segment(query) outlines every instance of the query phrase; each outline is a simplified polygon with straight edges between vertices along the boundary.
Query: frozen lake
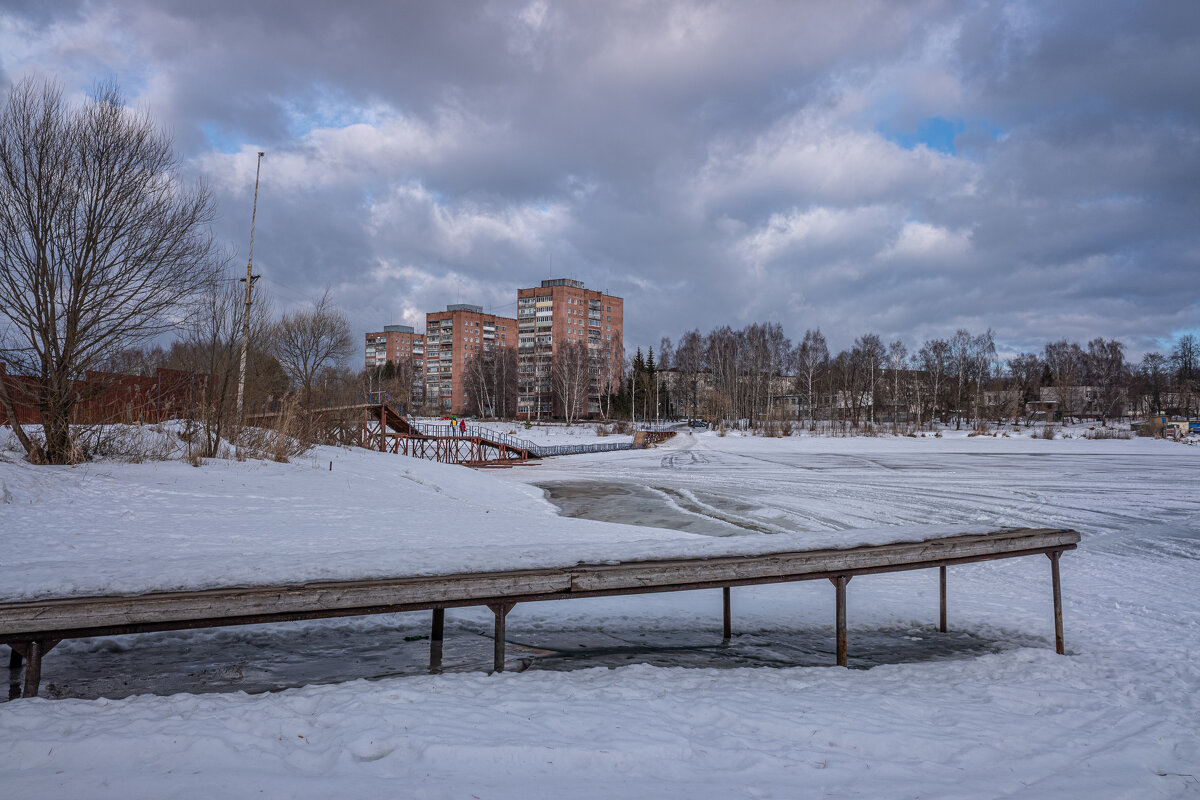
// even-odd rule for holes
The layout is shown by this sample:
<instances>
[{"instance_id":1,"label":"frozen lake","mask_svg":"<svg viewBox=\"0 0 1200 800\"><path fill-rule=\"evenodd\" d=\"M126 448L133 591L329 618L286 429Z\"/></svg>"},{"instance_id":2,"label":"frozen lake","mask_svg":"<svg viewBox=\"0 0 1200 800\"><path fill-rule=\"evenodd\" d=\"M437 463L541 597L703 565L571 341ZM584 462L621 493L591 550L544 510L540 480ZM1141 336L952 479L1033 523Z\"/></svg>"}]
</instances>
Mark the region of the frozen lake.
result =
<instances>
[{"instance_id":1,"label":"frozen lake","mask_svg":"<svg viewBox=\"0 0 1200 800\"><path fill-rule=\"evenodd\" d=\"M1197 491L1189 483L1198 458L1191 448L1179 447L1177 452L1148 451L1136 441L1080 441L1046 442L1024 438L826 439L786 440L682 435L666 450L582 456L548 462L534 471L514 471L512 478L538 484L565 515L666 527L713 535L835 530L898 524L943 523L983 523L1004 526L1071 527L1085 533L1092 542L1112 532L1152 531L1158 523L1185 533L1197 514Z\"/></svg>"}]
</instances>

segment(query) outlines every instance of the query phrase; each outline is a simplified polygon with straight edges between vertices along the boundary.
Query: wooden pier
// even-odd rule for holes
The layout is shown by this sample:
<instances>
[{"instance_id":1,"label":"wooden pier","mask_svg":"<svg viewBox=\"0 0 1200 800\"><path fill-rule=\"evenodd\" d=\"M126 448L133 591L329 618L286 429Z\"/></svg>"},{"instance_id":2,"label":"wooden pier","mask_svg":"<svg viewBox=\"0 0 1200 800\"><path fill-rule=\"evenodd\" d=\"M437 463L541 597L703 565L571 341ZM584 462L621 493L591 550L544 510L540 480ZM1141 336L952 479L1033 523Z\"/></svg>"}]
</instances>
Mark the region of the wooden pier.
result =
<instances>
[{"instance_id":1,"label":"wooden pier","mask_svg":"<svg viewBox=\"0 0 1200 800\"><path fill-rule=\"evenodd\" d=\"M501 572L318 583L289 586L237 587L126 596L69 598L0 603L0 643L11 646L10 670L27 661L22 697L37 696L45 653L65 639L426 610L432 611L430 669L440 668L445 608L486 605L495 615L494 670L504 671L506 616L517 603L579 598L721 588L723 592L723 636L732 636L730 593L732 587L828 578L835 587L835 636L838 666L847 666L846 596L851 578L876 573L939 568L941 631L947 630L947 568L959 564L1044 554L1050 558L1056 652L1064 653L1059 556L1078 545L1079 533L1064 529L1004 529L990 533L933 538L918 542L714 558L643 561Z\"/></svg>"}]
</instances>

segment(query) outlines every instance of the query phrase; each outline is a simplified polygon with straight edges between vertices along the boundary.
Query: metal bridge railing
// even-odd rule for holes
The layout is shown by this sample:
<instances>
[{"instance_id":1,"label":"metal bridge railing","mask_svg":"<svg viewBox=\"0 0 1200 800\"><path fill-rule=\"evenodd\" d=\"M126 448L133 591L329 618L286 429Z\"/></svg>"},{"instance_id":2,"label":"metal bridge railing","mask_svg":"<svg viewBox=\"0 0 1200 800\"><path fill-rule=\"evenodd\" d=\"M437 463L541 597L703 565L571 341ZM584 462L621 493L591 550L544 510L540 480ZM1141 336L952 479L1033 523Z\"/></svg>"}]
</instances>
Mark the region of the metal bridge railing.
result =
<instances>
[{"instance_id":1,"label":"metal bridge railing","mask_svg":"<svg viewBox=\"0 0 1200 800\"><path fill-rule=\"evenodd\" d=\"M413 431L425 436L438 437L479 437L515 449L535 452L538 447L536 443L478 425L467 425L464 433L457 425L433 423L425 423L407 420L410 427Z\"/></svg>"},{"instance_id":2,"label":"metal bridge railing","mask_svg":"<svg viewBox=\"0 0 1200 800\"><path fill-rule=\"evenodd\" d=\"M438 437L476 437L517 450L523 450L534 456L543 457L562 455L580 454L629 450L633 448L633 441L589 444L579 443L556 445L541 444L482 426L468 424L464 433L456 426L448 424L426 423L406 420L413 431L425 436Z\"/></svg>"}]
</instances>

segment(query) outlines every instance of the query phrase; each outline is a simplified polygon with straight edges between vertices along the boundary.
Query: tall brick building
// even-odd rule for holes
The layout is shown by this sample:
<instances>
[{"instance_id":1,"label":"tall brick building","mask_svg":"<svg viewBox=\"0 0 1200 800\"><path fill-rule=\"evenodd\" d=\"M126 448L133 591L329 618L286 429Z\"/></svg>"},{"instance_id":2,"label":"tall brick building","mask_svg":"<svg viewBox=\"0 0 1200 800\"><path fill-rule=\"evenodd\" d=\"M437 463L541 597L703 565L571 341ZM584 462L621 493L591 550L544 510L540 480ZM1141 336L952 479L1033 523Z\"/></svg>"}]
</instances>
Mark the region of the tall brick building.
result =
<instances>
[{"instance_id":1,"label":"tall brick building","mask_svg":"<svg viewBox=\"0 0 1200 800\"><path fill-rule=\"evenodd\" d=\"M427 313L426 318L425 355L425 400L428 405L444 413L465 414L469 398L465 390L465 370L468 359L499 347L516 347L517 320L486 313L480 306L456 304L447 306L446 311Z\"/></svg>"},{"instance_id":2,"label":"tall brick building","mask_svg":"<svg viewBox=\"0 0 1200 800\"><path fill-rule=\"evenodd\" d=\"M425 336L415 332L413 327L404 325L386 325L382 331L366 333L365 364L366 369L384 366L388 360L396 364L403 360L424 360Z\"/></svg>"},{"instance_id":3,"label":"tall brick building","mask_svg":"<svg viewBox=\"0 0 1200 800\"><path fill-rule=\"evenodd\" d=\"M552 376L555 352L565 344L586 344L592 376L588 391L586 415L600 412L599 402L606 372L619 371L622 359L623 299L586 288L582 281L561 278L542 281L540 287L518 289L517 331L518 335L518 416L526 418L550 417L556 414Z\"/></svg>"}]
</instances>

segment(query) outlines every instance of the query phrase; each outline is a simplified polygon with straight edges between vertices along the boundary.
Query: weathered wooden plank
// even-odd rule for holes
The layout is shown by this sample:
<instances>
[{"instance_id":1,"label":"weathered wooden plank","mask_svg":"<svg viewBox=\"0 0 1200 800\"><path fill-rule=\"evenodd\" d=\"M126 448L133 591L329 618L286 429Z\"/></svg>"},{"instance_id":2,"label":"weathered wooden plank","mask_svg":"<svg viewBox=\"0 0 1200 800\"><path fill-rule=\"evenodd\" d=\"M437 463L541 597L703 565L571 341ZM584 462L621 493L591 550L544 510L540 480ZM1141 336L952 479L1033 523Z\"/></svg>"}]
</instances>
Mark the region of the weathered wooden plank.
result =
<instances>
[{"instance_id":1,"label":"weathered wooden plank","mask_svg":"<svg viewBox=\"0 0 1200 800\"><path fill-rule=\"evenodd\" d=\"M919 568L923 562L960 558L986 558L1042 548L1071 547L1080 540L1075 531L1050 529L1022 529L1001 532L859 548L666 561L635 562L613 565L585 565L567 568L363 581L317 583L284 587L231 588L122 597L77 598L0 604L0 638L8 635L179 623L272 615L333 613L391 606L433 607L518 598L535 599L586 593L653 591L657 588L779 579L802 579L806 575L847 573L863 570Z\"/></svg>"},{"instance_id":2,"label":"weathered wooden plank","mask_svg":"<svg viewBox=\"0 0 1200 800\"><path fill-rule=\"evenodd\" d=\"M601 591L694 583L716 583L818 573L834 573L888 567L898 567L948 559L969 558L1054 547L1073 545L1079 541L1079 535L1073 531L1027 531L1020 535L998 536L994 538L975 536L839 550L831 550L778 554L764 556L666 562L644 562L575 569L571 588L576 592Z\"/></svg>"},{"instance_id":3,"label":"weathered wooden plank","mask_svg":"<svg viewBox=\"0 0 1200 800\"><path fill-rule=\"evenodd\" d=\"M107 597L0 604L0 635L29 632L111 627L200 619L327 611L393 605L433 605L438 603L509 596L550 594L570 590L570 575L562 570L537 573L502 573L422 578L356 583L321 584L273 589L239 589L157 594L128 597Z\"/></svg>"}]
</instances>

